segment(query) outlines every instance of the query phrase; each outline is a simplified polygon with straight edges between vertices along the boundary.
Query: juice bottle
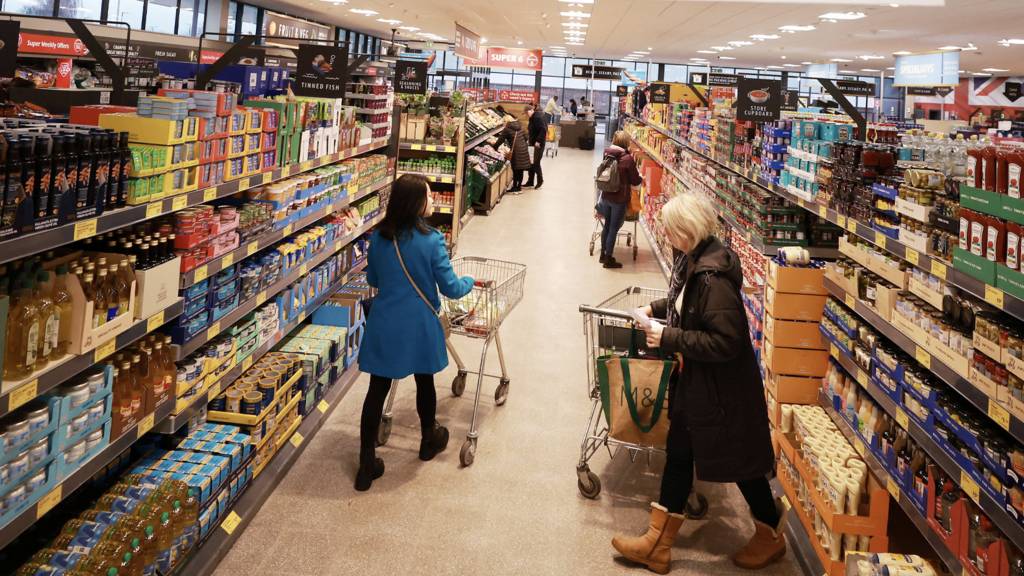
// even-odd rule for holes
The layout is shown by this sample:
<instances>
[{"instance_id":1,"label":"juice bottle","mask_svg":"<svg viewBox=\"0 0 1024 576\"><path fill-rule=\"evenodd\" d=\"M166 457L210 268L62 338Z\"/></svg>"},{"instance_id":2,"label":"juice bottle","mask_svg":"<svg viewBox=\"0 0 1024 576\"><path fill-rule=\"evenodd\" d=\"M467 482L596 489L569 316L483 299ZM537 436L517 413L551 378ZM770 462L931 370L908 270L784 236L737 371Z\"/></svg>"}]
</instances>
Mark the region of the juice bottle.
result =
<instances>
[{"instance_id":1,"label":"juice bottle","mask_svg":"<svg viewBox=\"0 0 1024 576\"><path fill-rule=\"evenodd\" d=\"M133 392L135 388L134 375L132 370L130 361L123 361L117 371L115 398L122 422L132 422L136 413Z\"/></svg>"},{"instance_id":2,"label":"juice bottle","mask_svg":"<svg viewBox=\"0 0 1024 576\"><path fill-rule=\"evenodd\" d=\"M70 345L72 314L72 300L67 284L67 266L63 264L56 267L56 276L51 297L59 315L58 335L54 358L59 358L66 354Z\"/></svg>"},{"instance_id":3,"label":"juice bottle","mask_svg":"<svg viewBox=\"0 0 1024 576\"><path fill-rule=\"evenodd\" d=\"M19 379L28 376L34 369L39 346L40 332L40 321L39 312L32 300L29 281L22 277L14 294L14 302L10 313L5 358L5 377L9 379Z\"/></svg>"},{"instance_id":4,"label":"juice bottle","mask_svg":"<svg viewBox=\"0 0 1024 576\"><path fill-rule=\"evenodd\" d=\"M111 321L119 314L118 301L118 294L112 282L112 279L109 273L109 267L102 262L99 267L99 278L98 282L104 294L105 300L107 305L105 321Z\"/></svg>"},{"instance_id":5,"label":"juice bottle","mask_svg":"<svg viewBox=\"0 0 1024 576\"><path fill-rule=\"evenodd\" d=\"M42 369L50 360L55 359L59 335L59 311L44 288L49 278L49 273L42 269L37 275L36 289L34 294L34 298L38 307L40 316L40 332L39 345L35 365L36 369Z\"/></svg>"},{"instance_id":6,"label":"juice bottle","mask_svg":"<svg viewBox=\"0 0 1024 576\"><path fill-rule=\"evenodd\" d=\"M124 275L120 273L120 267L116 264L111 264L108 270L108 275L110 278L117 300L117 306L118 314L123 314L129 311L131 291L129 283L125 282Z\"/></svg>"},{"instance_id":7,"label":"juice bottle","mask_svg":"<svg viewBox=\"0 0 1024 576\"><path fill-rule=\"evenodd\" d=\"M131 368L134 373L135 390L133 394L133 407L138 398L138 404L137 417L141 419L144 415L152 412L153 408L150 404L152 397L152 387L147 370L147 367L143 364L141 353L133 353L131 361Z\"/></svg>"},{"instance_id":8,"label":"juice bottle","mask_svg":"<svg viewBox=\"0 0 1024 576\"><path fill-rule=\"evenodd\" d=\"M155 397L163 397L170 392L170 388L171 380L164 364L162 340L157 338L151 341L153 347L150 362L150 368L153 375L153 385Z\"/></svg>"},{"instance_id":9,"label":"juice bottle","mask_svg":"<svg viewBox=\"0 0 1024 576\"><path fill-rule=\"evenodd\" d=\"M121 281L127 287L126 291L129 299L130 298L132 289L132 284L135 280L134 272L130 266L129 258L123 258L118 266L118 275Z\"/></svg>"},{"instance_id":10,"label":"juice bottle","mask_svg":"<svg viewBox=\"0 0 1024 576\"><path fill-rule=\"evenodd\" d=\"M105 323L108 310L104 292L101 287L100 282L97 282L96 276L87 268L93 264L88 264L84 278L83 290L87 301L91 301L93 305L93 310L92 327L97 328Z\"/></svg>"}]
</instances>

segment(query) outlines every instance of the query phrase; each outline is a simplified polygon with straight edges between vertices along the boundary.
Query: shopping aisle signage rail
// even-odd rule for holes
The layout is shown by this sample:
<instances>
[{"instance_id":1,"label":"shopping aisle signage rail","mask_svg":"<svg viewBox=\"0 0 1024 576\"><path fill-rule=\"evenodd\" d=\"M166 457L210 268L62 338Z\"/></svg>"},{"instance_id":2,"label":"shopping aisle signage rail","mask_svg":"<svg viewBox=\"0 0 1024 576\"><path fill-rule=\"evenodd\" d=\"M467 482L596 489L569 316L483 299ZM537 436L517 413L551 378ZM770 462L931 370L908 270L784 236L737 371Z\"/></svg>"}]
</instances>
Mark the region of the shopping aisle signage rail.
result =
<instances>
[{"instance_id":1,"label":"shopping aisle signage rail","mask_svg":"<svg viewBox=\"0 0 1024 576\"><path fill-rule=\"evenodd\" d=\"M538 49L506 48L502 47L491 47L483 50L482 59L467 57L467 64L495 68L507 68L538 71L542 70L542 50Z\"/></svg>"},{"instance_id":2,"label":"shopping aisle signage rail","mask_svg":"<svg viewBox=\"0 0 1024 576\"><path fill-rule=\"evenodd\" d=\"M572 77L577 78L591 78L601 80L619 80L623 69L619 67L607 66L584 65L574 64L572 67Z\"/></svg>"},{"instance_id":3,"label":"shopping aisle signage rail","mask_svg":"<svg viewBox=\"0 0 1024 576\"><path fill-rule=\"evenodd\" d=\"M738 75L716 73L690 72L689 83L694 85L726 87L734 87L738 84Z\"/></svg>"},{"instance_id":4,"label":"shopping aisle signage rail","mask_svg":"<svg viewBox=\"0 0 1024 576\"><path fill-rule=\"evenodd\" d=\"M427 79L428 63L423 61L399 60L396 64L395 75L395 92L405 94L425 94L427 89Z\"/></svg>"},{"instance_id":5,"label":"shopping aisle signage rail","mask_svg":"<svg viewBox=\"0 0 1024 576\"><path fill-rule=\"evenodd\" d=\"M480 36L457 23L455 25L455 35L454 50L455 54L464 58L473 59L479 59L481 49Z\"/></svg>"},{"instance_id":6,"label":"shopping aisle signage rail","mask_svg":"<svg viewBox=\"0 0 1024 576\"><path fill-rule=\"evenodd\" d=\"M835 84L842 94L854 96L866 96L871 97L875 96L875 85L867 82L852 80L834 80Z\"/></svg>"},{"instance_id":7,"label":"shopping aisle signage rail","mask_svg":"<svg viewBox=\"0 0 1024 576\"><path fill-rule=\"evenodd\" d=\"M780 117L782 100L782 82L778 80L770 80L755 78L738 77L737 85L736 118L741 121L750 121L763 122L776 120Z\"/></svg>"},{"instance_id":8,"label":"shopping aisle signage rail","mask_svg":"<svg viewBox=\"0 0 1024 576\"><path fill-rule=\"evenodd\" d=\"M340 98L344 96L348 77L347 63L348 59L348 51L346 47L327 46L306 44L301 44L298 48L298 69L296 73L296 81L293 87L294 92L298 95L331 98Z\"/></svg>"}]
</instances>

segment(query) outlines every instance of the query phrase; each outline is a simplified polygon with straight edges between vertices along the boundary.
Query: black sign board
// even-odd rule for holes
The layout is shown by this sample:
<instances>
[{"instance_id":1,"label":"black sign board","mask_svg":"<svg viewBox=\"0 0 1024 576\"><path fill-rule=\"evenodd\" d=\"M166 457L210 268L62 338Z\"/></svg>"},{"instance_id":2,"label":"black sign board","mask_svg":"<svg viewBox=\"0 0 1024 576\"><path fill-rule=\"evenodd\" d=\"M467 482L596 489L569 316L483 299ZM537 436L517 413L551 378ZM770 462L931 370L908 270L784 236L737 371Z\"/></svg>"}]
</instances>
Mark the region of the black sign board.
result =
<instances>
[{"instance_id":1,"label":"black sign board","mask_svg":"<svg viewBox=\"0 0 1024 576\"><path fill-rule=\"evenodd\" d=\"M628 95L628 87L624 85L618 85L616 88L616 96L620 97L624 97Z\"/></svg>"},{"instance_id":2,"label":"black sign board","mask_svg":"<svg viewBox=\"0 0 1024 576\"><path fill-rule=\"evenodd\" d=\"M396 62L395 75L395 92L406 94L425 94L427 89L427 81L428 63L425 61L399 60Z\"/></svg>"},{"instance_id":3,"label":"black sign board","mask_svg":"<svg viewBox=\"0 0 1024 576\"><path fill-rule=\"evenodd\" d=\"M928 96L935 96L936 92L934 88L930 87L907 87L907 95Z\"/></svg>"},{"instance_id":4,"label":"black sign board","mask_svg":"<svg viewBox=\"0 0 1024 576\"><path fill-rule=\"evenodd\" d=\"M621 77L622 68L618 67L572 64L572 77L577 78L592 78L602 80L619 80Z\"/></svg>"},{"instance_id":5,"label":"black sign board","mask_svg":"<svg viewBox=\"0 0 1024 576\"><path fill-rule=\"evenodd\" d=\"M1006 82L1004 85L1004 96L1011 102L1016 102L1022 95L1022 84L1019 82Z\"/></svg>"},{"instance_id":6,"label":"black sign board","mask_svg":"<svg viewBox=\"0 0 1024 576\"><path fill-rule=\"evenodd\" d=\"M798 95L799 97L799 91L795 90L784 90L782 96L782 102L779 108L783 111L797 111L799 106Z\"/></svg>"},{"instance_id":7,"label":"black sign board","mask_svg":"<svg viewBox=\"0 0 1024 576\"><path fill-rule=\"evenodd\" d=\"M344 96L347 79L348 51L346 47L327 46L300 44L298 50L298 65L296 77L293 87L294 93L301 96L339 98Z\"/></svg>"},{"instance_id":8,"label":"black sign board","mask_svg":"<svg viewBox=\"0 0 1024 576\"><path fill-rule=\"evenodd\" d=\"M0 21L0 78L12 78L15 73L18 46L19 42L20 22L16 20L8 20L6 21Z\"/></svg>"},{"instance_id":9,"label":"black sign board","mask_svg":"<svg viewBox=\"0 0 1024 576\"><path fill-rule=\"evenodd\" d=\"M707 86L733 87L737 86L739 76L735 75L718 73L710 73L706 75L707 77Z\"/></svg>"},{"instance_id":10,"label":"black sign board","mask_svg":"<svg viewBox=\"0 0 1024 576\"><path fill-rule=\"evenodd\" d=\"M670 85L661 83L654 83L650 85L650 102L653 104L668 104L670 101Z\"/></svg>"},{"instance_id":11,"label":"black sign board","mask_svg":"<svg viewBox=\"0 0 1024 576\"><path fill-rule=\"evenodd\" d=\"M864 96L873 97L875 94L875 88L874 84L866 82L853 80L833 80L836 86L842 94L854 96Z\"/></svg>"},{"instance_id":12,"label":"black sign board","mask_svg":"<svg viewBox=\"0 0 1024 576\"><path fill-rule=\"evenodd\" d=\"M269 67L286 68L296 69L297 61L293 59L279 56L264 56L263 65Z\"/></svg>"},{"instance_id":13,"label":"black sign board","mask_svg":"<svg viewBox=\"0 0 1024 576\"><path fill-rule=\"evenodd\" d=\"M940 96L944 97L953 92L954 88L947 86L935 87L935 92Z\"/></svg>"},{"instance_id":14,"label":"black sign board","mask_svg":"<svg viewBox=\"0 0 1024 576\"><path fill-rule=\"evenodd\" d=\"M783 92L781 80L774 80L740 77L737 81L736 120L763 122L777 120L780 116L781 105L783 101Z\"/></svg>"}]
</instances>

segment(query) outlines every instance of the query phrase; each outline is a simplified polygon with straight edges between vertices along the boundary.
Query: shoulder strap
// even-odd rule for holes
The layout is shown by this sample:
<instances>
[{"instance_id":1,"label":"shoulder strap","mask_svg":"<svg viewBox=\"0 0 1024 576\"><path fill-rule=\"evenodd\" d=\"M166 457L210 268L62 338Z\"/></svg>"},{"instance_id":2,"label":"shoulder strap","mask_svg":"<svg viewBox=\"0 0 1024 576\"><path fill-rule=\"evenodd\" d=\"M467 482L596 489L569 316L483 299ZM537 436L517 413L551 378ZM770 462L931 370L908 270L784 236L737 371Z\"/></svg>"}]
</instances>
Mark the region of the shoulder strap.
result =
<instances>
[{"instance_id":1,"label":"shoulder strap","mask_svg":"<svg viewBox=\"0 0 1024 576\"><path fill-rule=\"evenodd\" d=\"M433 306L411 276L405 264L398 244L397 237L392 238L392 239L400 265L406 277L421 299L435 315L441 315L440 311L434 309Z\"/></svg>"}]
</instances>

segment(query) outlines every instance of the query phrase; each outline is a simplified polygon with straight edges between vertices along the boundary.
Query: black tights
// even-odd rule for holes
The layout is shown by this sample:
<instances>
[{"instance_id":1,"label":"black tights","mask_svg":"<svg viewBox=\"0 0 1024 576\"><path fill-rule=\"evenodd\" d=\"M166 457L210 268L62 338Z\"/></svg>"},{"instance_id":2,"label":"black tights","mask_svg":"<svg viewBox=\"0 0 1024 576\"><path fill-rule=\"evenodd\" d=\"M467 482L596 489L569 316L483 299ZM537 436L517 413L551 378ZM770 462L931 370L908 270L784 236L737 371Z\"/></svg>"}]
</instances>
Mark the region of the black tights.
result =
<instances>
[{"instance_id":1,"label":"black tights","mask_svg":"<svg viewBox=\"0 0 1024 576\"><path fill-rule=\"evenodd\" d=\"M375 458L376 441L383 411L393 380L382 376L371 375L369 386L362 410L360 432L360 467L367 469L372 469ZM432 374L415 374L417 411L425 437L434 426L436 412L436 393Z\"/></svg>"},{"instance_id":2,"label":"black tights","mask_svg":"<svg viewBox=\"0 0 1024 576\"><path fill-rule=\"evenodd\" d=\"M694 459L691 437L684 423L677 419L670 422L666 448L667 457L662 479L659 503L672 513L683 513L693 485L694 477ZM767 477L761 477L736 482L755 519L773 528L779 524L780 518Z\"/></svg>"}]
</instances>

